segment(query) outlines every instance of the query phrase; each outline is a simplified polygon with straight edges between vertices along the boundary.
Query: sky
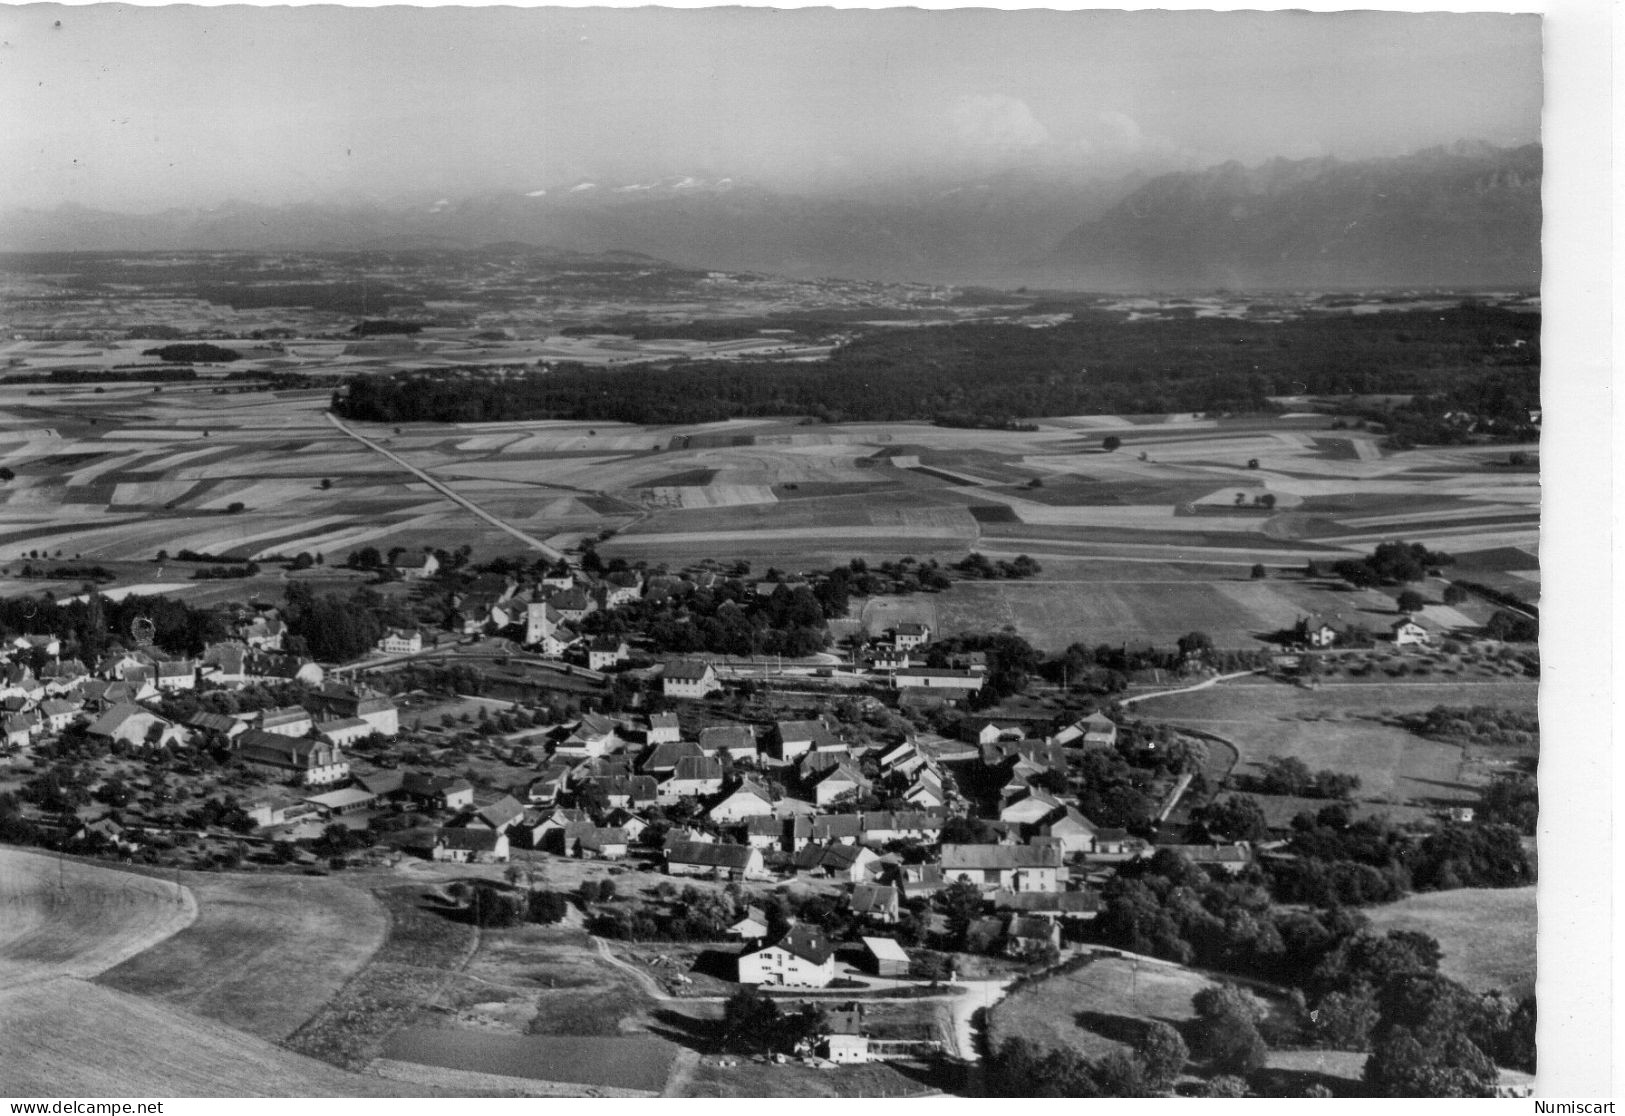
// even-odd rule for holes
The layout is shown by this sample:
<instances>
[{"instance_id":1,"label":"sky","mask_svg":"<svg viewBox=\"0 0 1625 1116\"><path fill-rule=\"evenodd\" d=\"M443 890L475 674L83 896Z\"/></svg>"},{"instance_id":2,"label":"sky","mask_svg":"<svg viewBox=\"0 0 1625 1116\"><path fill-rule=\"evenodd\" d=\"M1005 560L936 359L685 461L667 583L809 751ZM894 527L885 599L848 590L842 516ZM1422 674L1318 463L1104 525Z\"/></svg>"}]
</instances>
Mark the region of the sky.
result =
<instances>
[{"instance_id":1,"label":"sky","mask_svg":"<svg viewBox=\"0 0 1625 1116\"><path fill-rule=\"evenodd\" d=\"M1541 138L1541 29L1538 16L1500 14L894 10L141 7L93 4L0 6L0 204L47 208L63 202L134 212L242 201L280 204L554 189L582 181L629 184L677 175L730 177L793 190L1037 171L1099 177L1278 157L1393 155L1462 138L1517 145Z\"/></svg>"}]
</instances>

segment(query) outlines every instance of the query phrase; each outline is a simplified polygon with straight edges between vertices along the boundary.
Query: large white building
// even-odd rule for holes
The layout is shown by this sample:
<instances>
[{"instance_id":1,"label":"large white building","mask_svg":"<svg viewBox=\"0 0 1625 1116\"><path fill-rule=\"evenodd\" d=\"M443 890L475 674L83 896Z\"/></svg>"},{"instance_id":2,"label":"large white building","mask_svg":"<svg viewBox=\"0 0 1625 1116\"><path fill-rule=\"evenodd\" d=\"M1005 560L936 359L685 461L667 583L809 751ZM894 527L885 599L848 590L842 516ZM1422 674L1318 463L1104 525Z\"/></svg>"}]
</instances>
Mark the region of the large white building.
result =
<instances>
[{"instance_id":1,"label":"large white building","mask_svg":"<svg viewBox=\"0 0 1625 1116\"><path fill-rule=\"evenodd\" d=\"M834 979L834 949L826 933L814 924L800 923L792 927L775 942L739 956L739 983L815 988L825 987Z\"/></svg>"}]
</instances>

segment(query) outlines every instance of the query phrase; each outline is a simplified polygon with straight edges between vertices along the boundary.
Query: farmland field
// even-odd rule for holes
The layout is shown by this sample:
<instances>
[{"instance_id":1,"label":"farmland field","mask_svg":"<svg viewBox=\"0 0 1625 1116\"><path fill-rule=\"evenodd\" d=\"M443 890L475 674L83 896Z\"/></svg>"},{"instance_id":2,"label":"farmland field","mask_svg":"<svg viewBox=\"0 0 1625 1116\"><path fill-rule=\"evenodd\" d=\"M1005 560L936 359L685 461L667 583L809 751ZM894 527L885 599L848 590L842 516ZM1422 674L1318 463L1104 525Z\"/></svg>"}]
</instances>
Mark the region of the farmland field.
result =
<instances>
[{"instance_id":1,"label":"farmland field","mask_svg":"<svg viewBox=\"0 0 1625 1116\"><path fill-rule=\"evenodd\" d=\"M0 1019L4 1020L6 1051L0 1062L0 1094L16 1096L53 1094L209 1096L400 1095L408 1091L381 1081L346 1074L169 1003L88 982L99 973L114 972L189 929L200 910L190 890L177 890L170 881L4 848L0 852Z\"/></svg>"},{"instance_id":2,"label":"farmland field","mask_svg":"<svg viewBox=\"0 0 1625 1116\"><path fill-rule=\"evenodd\" d=\"M1238 773L1253 773L1270 755L1295 756L1314 770L1327 769L1354 774L1362 780L1356 797L1397 802L1434 803L1476 800L1479 788L1465 779L1461 747L1423 738L1381 721L1382 714L1424 711L1439 705L1488 705L1524 709L1535 708L1539 685L1529 679L1495 681L1334 683L1308 691L1285 683L1245 680L1193 692L1146 699L1136 704L1138 713L1208 731L1232 741L1242 753Z\"/></svg>"},{"instance_id":3,"label":"farmland field","mask_svg":"<svg viewBox=\"0 0 1625 1116\"><path fill-rule=\"evenodd\" d=\"M378 903L364 891L328 879L279 875L256 876L210 875L193 883L199 906L198 919L181 932L102 975L98 982L117 990L144 995L273 1041L286 1037L313 1015L383 942L388 920Z\"/></svg>"},{"instance_id":4,"label":"farmland field","mask_svg":"<svg viewBox=\"0 0 1625 1116\"><path fill-rule=\"evenodd\" d=\"M1476 991L1502 990L1515 997L1533 993L1536 963L1536 887L1509 889L1465 889L1416 895L1392 904L1371 908L1364 912L1378 930L1410 930L1424 932L1439 941L1442 951L1441 972Z\"/></svg>"},{"instance_id":5,"label":"farmland field","mask_svg":"<svg viewBox=\"0 0 1625 1116\"><path fill-rule=\"evenodd\" d=\"M1534 570L1539 491L1535 473L1484 474L1481 457L1470 450L1388 452L1368 432L1338 431L1334 453L1316 437L1328 420L1312 417L1190 421L1188 416L1141 416L1132 428L1105 415L1042 420L1035 431L980 431L896 422L815 426L771 419L666 427L548 421L480 424L355 425L355 429L531 536L563 543L609 531L603 554L681 562L716 556L800 568L862 556L957 559L969 550L1122 566L1199 563L1226 574L1259 561L1275 569L1345 555L1397 534L1449 548L1496 551L1485 581L1512 582ZM66 386L0 386L0 463L17 474L0 492L0 564L29 557L144 560L183 548L244 558L311 551L332 560L360 546L472 545L480 552L511 552L521 545L326 421L327 391L307 390L222 394L191 388L114 384L99 393ZM1153 593L1063 604L1047 643L1076 628L1103 640L1136 623L1179 633L1206 622L1240 640L1292 610L1297 598L1194 588L1178 601ZM1009 600L966 600L959 612L1050 618L1057 597L1028 587L977 587ZM1133 430L1119 453L1098 452L1096 428ZM1268 493L1274 509L1252 505Z\"/></svg>"},{"instance_id":6,"label":"farmland field","mask_svg":"<svg viewBox=\"0 0 1625 1116\"><path fill-rule=\"evenodd\" d=\"M0 848L0 980L8 984L46 977L93 977L182 930L196 917L199 909L191 893L169 882L9 848Z\"/></svg>"}]
</instances>

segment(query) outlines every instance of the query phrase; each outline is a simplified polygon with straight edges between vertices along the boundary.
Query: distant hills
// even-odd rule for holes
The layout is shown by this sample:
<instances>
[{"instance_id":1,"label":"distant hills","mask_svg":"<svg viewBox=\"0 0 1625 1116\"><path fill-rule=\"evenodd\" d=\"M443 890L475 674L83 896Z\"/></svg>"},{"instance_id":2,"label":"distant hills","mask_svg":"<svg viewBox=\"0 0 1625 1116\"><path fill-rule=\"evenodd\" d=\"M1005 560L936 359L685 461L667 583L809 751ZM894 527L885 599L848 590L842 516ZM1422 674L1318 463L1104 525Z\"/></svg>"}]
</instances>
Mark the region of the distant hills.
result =
<instances>
[{"instance_id":1,"label":"distant hills","mask_svg":"<svg viewBox=\"0 0 1625 1116\"><path fill-rule=\"evenodd\" d=\"M1422 286L1535 286L1540 278L1542 152L1536 145L1504 150L1480 144L1461 144L1391 159L1342 162L1334 159L1276 160L1252 169L1231 162L1199 173L1166 174L1142 186L1101 216L1072 230L1043 262L1053 274L1113 287L1225 287L1234 288Z\"/></svg>"},{"instance_id":2,"label":"distant hills","mask_svg":"<svg viewBox=\"0 0 1625 1116\"><path fill-rule=\"evenodd\" d=\"M469 250L500 243L546 244L562 253L624 252L705 267L864 278L1047 284L1104 289L1535 285L1540 275L1541 149L1461 144L1392 159L1273 161L1251 169L1232 162L1202 171L1109 180L1019 172L971 183L878 187L862 195L803 195L732 179L673 178L651 183L585 183L455 199L271 206L234 202L207 209L130 216L73 206L0 212L0 251L275 250Z\"/></svg>"}]
</instances>

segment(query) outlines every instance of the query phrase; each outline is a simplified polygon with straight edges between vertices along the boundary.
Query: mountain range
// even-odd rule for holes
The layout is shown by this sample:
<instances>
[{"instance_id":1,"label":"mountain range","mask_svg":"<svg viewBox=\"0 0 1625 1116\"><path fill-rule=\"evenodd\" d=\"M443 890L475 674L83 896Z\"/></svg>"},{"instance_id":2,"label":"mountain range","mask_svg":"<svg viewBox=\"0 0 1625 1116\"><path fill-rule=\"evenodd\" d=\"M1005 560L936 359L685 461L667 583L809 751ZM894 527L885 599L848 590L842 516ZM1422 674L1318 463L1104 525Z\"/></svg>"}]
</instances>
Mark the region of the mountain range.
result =
<instances>
[{"instance_id":1,"label":"mountain range","mask_svg":"<svg viewBox=\"0 0 1625 1116\"><path fill-rule=\"evenodd\" d=\"M0 251L468 249L495 241L527 242L577 252L631 251L699 267L862 278L1042 284L1108 290L1145 289L1420 286L1534 286L1540 275L1541 150L1463 143L1384 160L1275 160L1251 169L1233 162L1198 171L1102 180L1017 172L976 182L878 186L863 194L800 194L735 178L676 177L643 183L579 182L458 198L268 205L232 202L211 208L131 216L76 206L0 212Z\"/></svg>"}]
</instances>

